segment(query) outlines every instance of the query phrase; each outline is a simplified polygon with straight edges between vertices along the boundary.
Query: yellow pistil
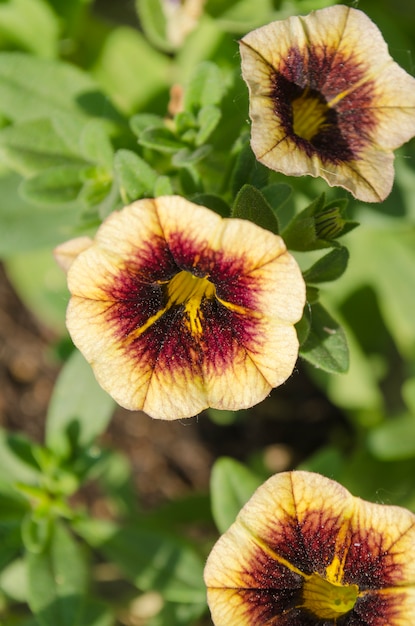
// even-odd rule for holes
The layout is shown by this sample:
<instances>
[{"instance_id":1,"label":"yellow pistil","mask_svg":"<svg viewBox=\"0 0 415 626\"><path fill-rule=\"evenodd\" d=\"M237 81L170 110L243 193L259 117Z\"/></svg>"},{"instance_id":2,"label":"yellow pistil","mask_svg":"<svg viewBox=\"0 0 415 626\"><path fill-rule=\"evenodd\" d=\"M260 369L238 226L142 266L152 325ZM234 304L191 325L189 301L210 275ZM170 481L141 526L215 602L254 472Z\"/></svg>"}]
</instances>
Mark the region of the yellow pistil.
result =
<instances>
[{"instance_id":1,"label":"yellow pistil","mask_svg":"<svg viewBox=\"0 0 415 626\"><path fill-rule=\"evenodd\" d=\"M314 572L304 583L303 590L303 606L319 619L334 619L338 618L352 610L359 594L359 590L357 585L342 585L331 583Z\"/></svg>"},{"instance_id":2,"label":"yellow pistil","mask_svg":"<svg viewBox=\"0 0 415 626\"><path fill-rule=\"evenodd\" d=\"M194 334L201 334L202 330L201 321L202 314L200 308L201 303L204 298L213 298L216 293L214 285L206 278L199 278L186 271L181 271L170 280L167 286L167 308L176 305L184 305L187 323L189 324L190 331Z\"/></svg>"},{"instance_id":3,"label":"yellow pistil","mask_svg":"<svg viewBox=\"0 0 415 626\"><path fill-rule=\"evenodd\" d=\"M292 102L293 124L293 128L294 134L303 139L309 141L313 139L323 128L327 121L327 114L329 110L328 105L317 98L309 94L306 90L301 96Z\"/></svg>"}]
</instances>

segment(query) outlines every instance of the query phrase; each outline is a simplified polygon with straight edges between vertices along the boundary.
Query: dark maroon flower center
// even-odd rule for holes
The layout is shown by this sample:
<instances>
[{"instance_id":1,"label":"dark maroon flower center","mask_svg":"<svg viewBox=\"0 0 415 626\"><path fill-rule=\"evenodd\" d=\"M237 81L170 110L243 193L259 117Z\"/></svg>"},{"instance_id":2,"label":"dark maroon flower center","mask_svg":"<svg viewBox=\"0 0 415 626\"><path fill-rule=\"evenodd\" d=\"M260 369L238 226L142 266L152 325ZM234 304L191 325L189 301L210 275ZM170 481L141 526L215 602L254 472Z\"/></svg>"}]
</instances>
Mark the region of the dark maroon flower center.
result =
<instances>
[{"instance_id":1,"label":"dark maroon flower center","mask_svg":"<svg viewBox=\"0 0 415 626\"><path fill-rule=\"evenodd\" d=\"M357 159L361 150L369 142L371 132L376 122L373 110L374 87L371 81L365 79L365 68L353 57L345 58L343 54L334 51L311 49L304 52L292 47L279 68L273 70L271 97L274 103L274 111L289 138L310 157L316 154L322 161L337 164Z\"/></svg>"}]
</instances>

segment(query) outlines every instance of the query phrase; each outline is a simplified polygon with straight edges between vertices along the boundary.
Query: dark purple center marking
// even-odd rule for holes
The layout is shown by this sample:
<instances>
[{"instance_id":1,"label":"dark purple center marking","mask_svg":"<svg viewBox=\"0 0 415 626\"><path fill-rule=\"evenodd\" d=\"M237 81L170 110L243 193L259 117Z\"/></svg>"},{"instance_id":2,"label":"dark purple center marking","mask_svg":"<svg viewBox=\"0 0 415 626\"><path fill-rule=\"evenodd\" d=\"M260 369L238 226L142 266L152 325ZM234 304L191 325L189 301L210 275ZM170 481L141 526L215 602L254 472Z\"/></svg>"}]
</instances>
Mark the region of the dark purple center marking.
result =
<instances>
[{"instance_id":1,"label":"dark purple center marking","mask_svg":"<svg viewBox=\"0 0 415 626\"><path fill-rule=\"evenodd\" d=\"M219 373L232 364L241 345L247 346L254 351L260 338L258 319L227 307L226 302L251 310L256 310L256 293L258 286L253 279L246 275L246 266L243 257L229 257L225 252L212 250L206 245L197 245L181 233L171 236L169 247L164 239L154 239L126 261L116 279L107 289L108 298L113 304L107 309L107 318L118 341L125 346L126 352L138 362L143 361L171 371L178 369L190 369L195 373L200 373L203 363L208 362L213 369ZM198 302L201 332L192 332L188 302L169 303L169 282L181 272L187 272L198 278L206 278L214 285L216 293L223 303L211 294ZM153 315L154 321L148 324Z\"/></svg>"},{"instance_id":2,"label":"dark purple center marking","mask_svg":"<svg viewBox=\"0 0 415 626\"><path fill-rule=\"evenodd\" d=\"M375 92L373 81L365 80L366 69L352 54L348 57L333 50L309 48L305 54L293 46L279 68L273 71L271 97L274 103L274 111L289 138L310 157L316 154L325 163L337 164L358 159L361 151L370 141L371 132L376 124L376 119L373 107ZM301 135L295 133L295 124L294 113L299 101L304 115L308 107L312 110L319 109L319 122L310 137L307 133ZM311 119L311 125L316 121Z\"/></svg>"}]
</instances>

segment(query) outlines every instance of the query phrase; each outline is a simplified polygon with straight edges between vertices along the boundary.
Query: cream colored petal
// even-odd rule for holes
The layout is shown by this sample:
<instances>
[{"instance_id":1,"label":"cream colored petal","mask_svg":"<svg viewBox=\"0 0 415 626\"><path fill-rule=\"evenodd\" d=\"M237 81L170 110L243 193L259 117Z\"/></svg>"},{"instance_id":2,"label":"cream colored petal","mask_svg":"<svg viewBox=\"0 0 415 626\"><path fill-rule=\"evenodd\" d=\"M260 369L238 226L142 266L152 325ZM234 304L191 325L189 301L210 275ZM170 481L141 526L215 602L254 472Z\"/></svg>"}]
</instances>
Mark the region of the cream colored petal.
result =
<instances>
[{"instance_id":1,"label":"cream colored petal","mask_svg":"<svg viewBox=\"0 0 415 626\"><path fill-rule=\"evenodd\" d=\"M189 201L179 196L162 196L155 200L157 214L161 227L163 235L177 263L181 266L186 259L194 259L195 254L202 255L207 248L215 249L219 246L218 239L223 227L221 217L212 211ZM191 249L188 243L192 244Z\"/></svg>"},{"instance_id":2,"label":"cream colored petal","mask_svg":"<svg viewBox=\"0 0 415 626\"><path fill-rule=\"evenodd\" d=\"M168 420L182 419L194 416L209 406L206 394L205 383L196 365L185 362L184 365L172 363L172 369L158 366L155 362L151 378L142 408L149 415L154 418Z\"/></svg>"},{"instance_id":3,"label":"cream colored petal","mask_svg":"<svg viewBox=\"0 0 415 626\"><path fill-rule=\"evenodd\" d=\"M300 319L305 300L305 285L297 264L287 252L281 238L244 220L224 220L211 211L178 197L163 197L153 201L139 201L110 216L100 228L93 244L76 258L68 273L68 285L72 296L67 315L67 326L74 342L91 364L100 383L122 406L131 409L142 409L152 416L163 419L178 419L195 415L209 405L224 409L246 408L262 400L273 386L281 384L292 373L298 353L298 343L293 324ZM217 287L218 300L212 295L203 300L204 311L191 322L186 304L175 305L168 309L163 285L181 269L208 276ZM219 291L227 297L221 302Z\"/></svg>"},{"instance_id":4,"label":"cream colored petal","mask_svg":"<svg viewBox=\"0 0 415 626\"><path fill-rule=\"evenodd\" d=\"M162 233L157 214L154 200L150 199L142 199L131 204L125 207L120 211L113 212L103 223L98 230L95 239L96 243L102 248L106 250L115 256L126 258L131 254L135 254L142 244L156 237L162 237Z\"/></svg>"},{"instance_id":5,"label":"cream colored petal","mask_svg":"<svg viewBox=\"0 0 415 626\"><path fill-rule=\"evenodd\" d=\"M353 64L360 63L362 69L368 68L368 78L371 78L381 72L390 59L388 49L381 32L368 16L362 11L342 5L336 5L315 11L304 17L299 17L306 33L309 48L313 47L319 50L335 50L338 56L343 56L346 61L351 60ZM332 61L336 62L336 56Z\"/></svg>"},{"instance_id":6,"label":"cream colored petal","mask_svg":"<svg viewBox=\"0 0 415 626\"><path fill-rule=\"evenodd\" d=\"M203 370L209 405L215 408L233 410L250 407L262 401L270 392L272 388L281 385L292 374L298 355L298 339L294 328L266 321L258 324L258 333L264 332L256 345L244 346L242 341L239 345L235 342L231 349L227 344L223 348L225 355L225 361L223 365L215 359L211 359L207 356ZM233 356L229 360L229 352L232 348Z\"/></svg>"},{"instance_id":7,"label":"cream colored petal","mask_svg":"<svg viewBox=\"0 0 415 626\"><path fill-rule=\"evenodd\" d=\"M68 271L73 262L79 254L91 246L93 241L90 237L82 236L63 243L56 247L54 251L54 257L61 268L66 272Z\"/></svg>"},{"instance_id":8,"label":"cream colored petal","mask_svg":"<svg viewBox=\"0 0 415 626\"><path fill-rule=\"evenodd\" d=\"M256 29L252 31L243 37L240 42L240 50L243 62L242 69L245 80L250 79L252 75L252 71L255 70L256 76L252 78L253 83L264 84L260 77L260 73L268 71L263 67L260 69L256 67L261 60L263 65L278 69L285 60L288 51L294 45L301 50L305 49L307 45L307 37L304 31L301 21L298 17L290 17L282 21L276 21Z\"/></svg>"},{"instance_id":9,"label":"cream colored petal","mask_svg":"<svg viewBox=\"0 0 415 626\"><path fill-rule=\"evenodd\" d=\"M102 387L106 391L122 406L131 410L138 410L143 408L149 383L153 372L154 363L144 360L139 367L134 359L126 357L123 345L116 337L116 324L110 325L108 318L113 303L76 297L71 298L67 312L67 326L75 344L91 365L97 380Z\"/></svg>"},{"instance_id":10,"label":"cream colored petal","mask_svg":"<svg viewBox=\"0 0 415 626\"><path fill-rule=\"evenodd\" d=\"M400 507L370 503L356 498L355 512L351 521L351 529L352 533L351 542L344 568L346 582L356 581L361 587L365 585L371 588L380 588L411 585L415 587L415 515L409 511Z\"/></svg>"},{"instance_id":11,"label":"cream colored petal","mask_svg":"<svg viewBox=\"0 0 415 626\"><path fill-rule=\"evenodd\" d=\"M243 261L243 276L241 276L241 286L255 294L255 311L270 318L275 317L284 322L292 324L301 319L305 301L305 286L299 266L293 257L287 252L285 244L281 238L266 230L257 226L246 220L232 219L225 219L221 240L221 249L226 252L225 258L242 257ZM218 288L218 296L226 300L226 293L220 292L220 282Z\"/></svg>"},{"instance_id":12,"label":"cream colored petal","mask_svg":"<svg viewBox=\"0 0 415 626\"><path fill-rule=\"evenodd\" d=\"M351 494L336 482L314 473L298 471L279 474L272 477L261 486L241 512L238 520L255 535L260 537L270 547L302 570L312 565L312 570L323 574L325 566L332 562L339 533L343 529L354 509L355 503Z\"/></svg>"},{"instance_id":13,"label":"cream colored petal","mask_svg":"<svg viewBox=\"0 0 415 626\"><path fill-rule=\"evenodd\" d=\"M390 63L376 79L376 100L374 104L375 110L376 124L372 136L374 142L382 148L393 150L412 138L415 134L415 78L409 75L395 63Z\"/></svg>"},{"instance_id":14,"label":"cream colored petal","mask_svg":"<svg viewBox=\"0 0 415 626\"><path fill-rule=\"evenodd\" d=\"M97 245L92 245L73 261L68 272L68 287L71 294L92 300L110 301L115 299L115 296L111 296L109 292L112 289L114 282L121 271L120 264L122 260L108 252L100 249Z\"/></svg>"},{"instance_id":15,"label":"cream colored petal","mask_svg":"<svg viewBox=\"0 0 415 626\"><path fill-rule=\"evenodd\" d=\"M260 486L239 514L235 522L214 546L207 563L205 577L207 587L238 587L242 577L251 583L250 577L254 576L259 580L271 568L265 555L278 564L278 568L283 565L296 574L317 572L323 575L336 554L338 538L347 531L348 521L353 512L355 504L354 498L339 484L317 474L299 471L276 474ZM284 585L284 576L280 580L277 568L273 585ZM253 559L249 557L254 545L258 546Z\"/></svg>"}]
</instances>

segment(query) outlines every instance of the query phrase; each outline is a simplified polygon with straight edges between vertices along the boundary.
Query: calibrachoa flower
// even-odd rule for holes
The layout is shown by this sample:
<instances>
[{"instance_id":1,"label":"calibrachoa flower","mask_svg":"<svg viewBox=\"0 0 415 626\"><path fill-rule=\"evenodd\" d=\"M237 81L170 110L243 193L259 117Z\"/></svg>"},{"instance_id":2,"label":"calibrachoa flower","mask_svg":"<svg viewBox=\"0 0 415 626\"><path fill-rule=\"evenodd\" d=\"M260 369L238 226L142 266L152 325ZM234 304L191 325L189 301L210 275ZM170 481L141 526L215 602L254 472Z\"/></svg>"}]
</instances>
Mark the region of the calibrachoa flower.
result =
<instances>
[{"instance_id":1,"label":"calibrachoa flower","mask_svg":"<svg viewBox=\"0 0 415 626\"><path fill-rule=\"evenodd\" d=\"M141 409L156 418L173 419L192 416L209 406L224 409L246 408L260 401L292 373L298 353L298 342L294 325L301 317L305 301L305 285L299 268L280 237L245 220L223 219L214 212L175 195L137 201L112 215L102 224L90 246L85 238L57 249L57 257L64 257L63 264L68 266L75 255L68 273L68 285L72 296L67 310L67 326L74 342L92 366L98 382L120 404L129 409Z\"/></svg>"},{"instance_id":2,"label":"calibrachoa flower","mask_svg":"<svg viewBox=\"0 0 415 626\"><path fill-rule=\"evenodd\" d=\"M342 5L335 5L309 14L274 22L250 32L240 42L243 76L249 87L252 125L251 144L257 159L270 168L288 175L298 176L307 174L323 177L330 186L342 186L362 201L383 201L390 191L393 183L393 150L415 135L415 80L393 61L378 27L361 11Z\"/></svg>"},{"instance_id":3,"label":"calibrachoa flower","mask_svg":"<svg viewBox=\"0 0 415 626\"><path fill-rule=\"evenodd\" d=\"M214 546L205 567L205 581L208 588L208 600L215 626L407 626L415 622L415 515L400 507L369 503L353 496L338 483L314 473L299 471L277 474L264 483L240 512L235 522Z\"/></svg>"},{"instance_id":4,"label":"calibrachoa flower","mask_svg":"<svg viewBox=\"0 0 415 626\"><path fill-rule=\"evenodd\" d=\"M203 11L205 0L162 0L162 9L166 19L166 33L169 43L175 48L180 47L189 33L195 28Z\"/></svg>"}]
</instances>

